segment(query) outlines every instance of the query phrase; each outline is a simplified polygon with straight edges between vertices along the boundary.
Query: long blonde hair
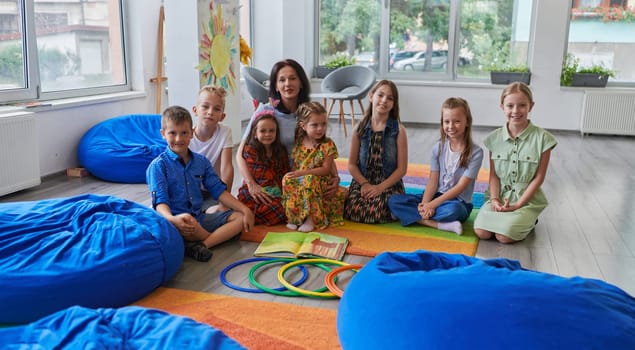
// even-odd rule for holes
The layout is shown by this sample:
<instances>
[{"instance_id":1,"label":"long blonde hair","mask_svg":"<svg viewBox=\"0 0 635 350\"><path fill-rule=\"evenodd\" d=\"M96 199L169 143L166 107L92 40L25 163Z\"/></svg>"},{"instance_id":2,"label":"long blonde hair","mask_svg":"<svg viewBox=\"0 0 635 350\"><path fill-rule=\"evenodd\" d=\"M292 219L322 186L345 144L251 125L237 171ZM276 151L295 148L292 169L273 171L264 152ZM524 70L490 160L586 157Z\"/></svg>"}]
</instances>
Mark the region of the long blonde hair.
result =
<instances>
[{"instance_id":1,"label":"long blonde hair","mask_svg":"<svg viewBox=\"0 0 635 350\"><path fill-rule=\"evenodd\" d=\"M441 145L445 145L447 137L444 131L443 124L443 109L452 109L459 108L463 109L466 120L466 129L463 136L463 141L465 145L460 157L459 165L464 168L468 167L472 150L472 138L471 134L473 119L468 102L464 99L457 97L452 97L445 100L442 105L441 112L440 137ZM439 155L443 153L440 151Z\"/></svg>"}]
</instances>

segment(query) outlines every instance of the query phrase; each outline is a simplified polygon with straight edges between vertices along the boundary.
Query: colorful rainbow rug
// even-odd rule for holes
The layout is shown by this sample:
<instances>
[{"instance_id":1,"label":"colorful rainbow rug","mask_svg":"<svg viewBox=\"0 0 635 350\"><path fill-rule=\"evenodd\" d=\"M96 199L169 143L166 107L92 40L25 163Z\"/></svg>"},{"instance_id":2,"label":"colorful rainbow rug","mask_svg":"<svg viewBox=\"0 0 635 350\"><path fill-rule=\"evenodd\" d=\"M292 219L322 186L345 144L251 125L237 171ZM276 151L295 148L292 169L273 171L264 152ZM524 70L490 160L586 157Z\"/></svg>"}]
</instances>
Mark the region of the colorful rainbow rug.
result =
<instances>
[{"instance_id":1,"label":"colorful rainbow rug","mask_svg":"<svg viewBox=\"0 0 635 350\"><path fill-rule=\"evenodd\" d=\"M336 310L274 302L168 288L159 288L150 295L136 302L135 305L162 310L172 314L184 316L209 325L224 332L228 336L247 348L252 350L265 349L289 350L306 349L341 349L336 330Z\"/></svg>"},{"instance_id":2,"label":"colorful rainbow rug","mask_svg":"<svg viewBox=\"0 0 635 350\"><path fill-rule=\"evenodd\" d=\"M398 251L407 252L422 249L439 252L456 253L474 256L478 245L478 239L473 230L473 221L479 209L475 209L468 220L463 225L463 234L459 235L419 225L404 227L397 222L385 224L364 224L345 221L344 225L339 227L329 227L321 232L349 238L348 254L367 256L372 257L384 251ZM407 173L404 179L407 193L421 193L425 188L429 175L429 166L420 164L409 164ZM267 232L289 232L285 225L276 225L272 226L258 225L249 232L241 235L243 241L261 242ZM483 202L483 191L487 188L488 170L482 169L479 173L473 198L474 208L479 208ZM351 178L346 168L347 159L338 159L336 162L341 179L341 185L347 187Z\"/></svg>"}]
</instances>

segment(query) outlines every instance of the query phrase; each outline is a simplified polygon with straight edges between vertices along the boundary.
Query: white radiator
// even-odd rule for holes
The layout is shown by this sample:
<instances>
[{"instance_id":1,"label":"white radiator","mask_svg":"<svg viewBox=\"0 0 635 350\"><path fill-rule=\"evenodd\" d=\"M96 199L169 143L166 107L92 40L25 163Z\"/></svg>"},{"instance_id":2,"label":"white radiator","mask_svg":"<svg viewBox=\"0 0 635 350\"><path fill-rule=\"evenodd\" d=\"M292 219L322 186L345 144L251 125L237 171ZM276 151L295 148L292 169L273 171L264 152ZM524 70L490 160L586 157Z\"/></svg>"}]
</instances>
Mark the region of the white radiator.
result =
<instances>
[{"instance_id":1,"label":"white radiator","mask_svg":"<svg viewBox=\"0 0 635 350\"><path fill-rule=\"evenodd\" d=\"M39 161L39 145L37 127L35 118L31 116L19 115L14 116L0 116L0 196L27 188L39 185L41 183Z\"/></svg>"},{"instance_id":2,"label":"white radiator","mask_svg":"<svg viewBox=\"0 0 635 350\"><path fill-rule=\"evenodd\" d=\"M582 121L581 130L582 134L592 133L622 135L635 135L635 93L631 91L609 90L599 89L602 91L593 91L587 90L585 93L582 114Z\"/></svg>"}]
</instances>

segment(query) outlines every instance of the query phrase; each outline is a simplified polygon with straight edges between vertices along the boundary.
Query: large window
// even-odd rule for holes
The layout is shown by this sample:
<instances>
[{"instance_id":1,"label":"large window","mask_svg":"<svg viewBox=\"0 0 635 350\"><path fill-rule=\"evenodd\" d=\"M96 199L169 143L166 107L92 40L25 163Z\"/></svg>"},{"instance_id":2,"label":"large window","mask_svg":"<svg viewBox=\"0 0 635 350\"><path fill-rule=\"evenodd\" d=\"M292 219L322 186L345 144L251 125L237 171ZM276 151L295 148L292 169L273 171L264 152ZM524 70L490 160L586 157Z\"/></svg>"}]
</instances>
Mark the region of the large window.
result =
<instances>
[{"instance_id":1,"label":"large window","mask_svg":"<svg viewBox=\"0 0 635 350\"><path fill-rule=\"evenodd\" d=\"M71 0L67 1L19 0L0 0L0 101L5 102L23 100L78 96L117 91L123 91L129 89L126 70L122 13L122 5L120 0Z\"/></svg>"},{"instance_id":2,"label":"large window","mask_svg":"<svg viewBox=\"0 0 635 350\"><path fill-rule=\"evenodd\" d=\"M354 58L356 64L368 66L383 74L421 79L484 79L489 77L489 71L492 66L527 66L530 26L533 6L531 0L332 0L320 0L319 31L319 64L325 64L335 57L344 55Z\"/></svg>"},{"instance_id":3,"label":"large window","mask_svg":"<svg viewBox=\"0 0 635 350\"><path fill-rule=\"evenodd\" d=\"M595 65L599 65L614 71L616 76L609 78L609 82L626 83L635 83L635 65L633 64L635 55L635 0L574 0L572 4L568 43L568 54L577 61L581 68L589 68Z\"/></svg>"}]
</instances>

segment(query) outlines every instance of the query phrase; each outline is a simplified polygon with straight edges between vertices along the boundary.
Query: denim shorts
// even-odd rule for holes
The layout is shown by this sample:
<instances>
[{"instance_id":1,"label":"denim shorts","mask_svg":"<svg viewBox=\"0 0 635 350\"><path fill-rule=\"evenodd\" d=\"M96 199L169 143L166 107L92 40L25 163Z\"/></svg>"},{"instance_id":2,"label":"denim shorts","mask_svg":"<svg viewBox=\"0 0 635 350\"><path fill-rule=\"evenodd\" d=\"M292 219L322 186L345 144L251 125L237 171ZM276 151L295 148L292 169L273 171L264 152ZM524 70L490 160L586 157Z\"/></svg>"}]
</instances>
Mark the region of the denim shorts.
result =
<instances>
[{"instance_id":1,"label":"denim shorts","mask_svg":"<svg viewBox=\"0 0 635 350\"><path fill-rule=\"evenodd\" d=\"M223 212L218 212L211 214L205 214L200 225L204 228L209 232L212 233L217 229L223 225L227 223L228 217L234 212L231 209Z\"/></svg>"}]
</instances>

